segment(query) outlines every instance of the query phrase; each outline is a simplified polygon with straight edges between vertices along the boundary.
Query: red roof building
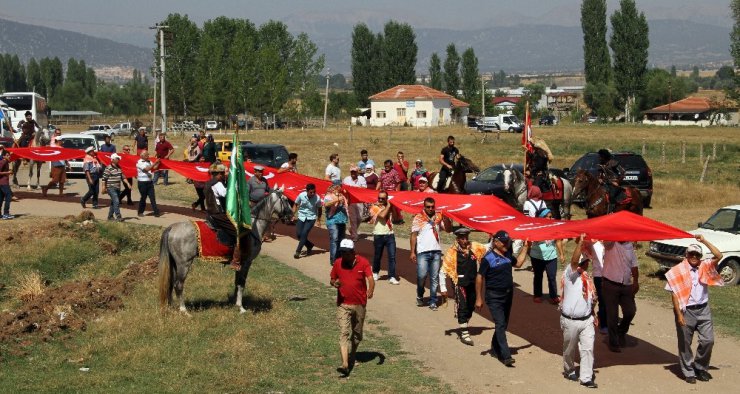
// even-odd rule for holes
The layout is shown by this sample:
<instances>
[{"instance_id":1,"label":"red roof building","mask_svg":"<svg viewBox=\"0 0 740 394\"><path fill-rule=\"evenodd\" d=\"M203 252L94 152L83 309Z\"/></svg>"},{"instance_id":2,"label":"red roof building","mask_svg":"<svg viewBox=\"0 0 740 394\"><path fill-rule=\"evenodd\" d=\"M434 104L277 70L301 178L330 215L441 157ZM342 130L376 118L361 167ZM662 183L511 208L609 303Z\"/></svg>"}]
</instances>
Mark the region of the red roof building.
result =
<instances>
[{"instance_id":1,"label":"red roof building","mask_svg":"<svg viewBox=\"0 0 740 394\"><path fill-rule=\"evenodd\" d=\"M424 85L398 85L369 97L371 104L370 126L414 126L421 127L445 125L462 121L464 117L467 117L469 104L462 101L446 93Z\"/></svg>"}]
</instances>

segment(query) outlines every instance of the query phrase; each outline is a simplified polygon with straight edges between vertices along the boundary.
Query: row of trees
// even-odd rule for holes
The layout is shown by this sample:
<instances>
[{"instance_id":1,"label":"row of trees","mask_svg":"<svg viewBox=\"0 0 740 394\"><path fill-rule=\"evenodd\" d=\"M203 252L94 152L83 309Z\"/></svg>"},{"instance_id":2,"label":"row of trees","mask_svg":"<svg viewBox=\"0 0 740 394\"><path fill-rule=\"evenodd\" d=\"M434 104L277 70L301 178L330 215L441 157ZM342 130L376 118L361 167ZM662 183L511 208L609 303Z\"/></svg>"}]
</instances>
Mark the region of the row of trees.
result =
<instances>
[{"instance_id":1,"label":"row of trees","mask_svg":"<svg viewBox=\"0 0 740 394\"><path fill-rule=\"evenodd\" d=\"M146 99L151 96L150 83L135 69L132 80L123 85L98 81L93 69L87 66L84 61L71 58L67 61L66 72L59 57L38 59L31 58L25 66L20 62L17 55L0 55L0 88L3 92L16 91L34 91L45 97L50 107L59 110L93 110L112 115L128 114L137 115L147 112Z\"/></svg>"},{"instance_id":2,"label":"row of trees","mask_svg":"<svg viewBox=\"0 0 740 394\"><path fill-rule=\"evenodd\" d=\"M173 115L209 115L216 116L238 113L275 113L281 111L287 115L304 116L316 112L316 107L304 106L299 102L314 102L318 100L317 78L324 67L324 55L317 56L317 48L304 32L293 37L283 22L270 21L258 27L248 20L222 17L206 21L201 29L185 15L171 14L161 23L167 26L172 39L167 41L167 55L165 76L169 110ZM155 58L159 59L158 46L155 50Z\"/></svg>"}]
</instances>

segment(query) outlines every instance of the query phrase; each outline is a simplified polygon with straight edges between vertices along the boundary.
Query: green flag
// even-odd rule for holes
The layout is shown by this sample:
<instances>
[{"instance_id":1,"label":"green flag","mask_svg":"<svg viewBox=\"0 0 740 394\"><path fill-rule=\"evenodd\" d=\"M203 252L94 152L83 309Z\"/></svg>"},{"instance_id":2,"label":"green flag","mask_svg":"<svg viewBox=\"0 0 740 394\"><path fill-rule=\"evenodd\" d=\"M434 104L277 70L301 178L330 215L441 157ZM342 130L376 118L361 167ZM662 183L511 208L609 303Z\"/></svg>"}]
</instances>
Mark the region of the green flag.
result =
<instances>
[{"instance_id":1,"label":"green flag","mask_svg":"<svg viewBox=\"0 0 740 394\"><path fill-rule=\"evenodd\" d=\"M242 229L251 229L251 210L249 202L249 187L246 180L246 175L242 158L241 148L237 133L235 133L233 139L233 145L227 186L226 201L226 212L234 224L240 234Z\"/></svg>"}]
</instances>

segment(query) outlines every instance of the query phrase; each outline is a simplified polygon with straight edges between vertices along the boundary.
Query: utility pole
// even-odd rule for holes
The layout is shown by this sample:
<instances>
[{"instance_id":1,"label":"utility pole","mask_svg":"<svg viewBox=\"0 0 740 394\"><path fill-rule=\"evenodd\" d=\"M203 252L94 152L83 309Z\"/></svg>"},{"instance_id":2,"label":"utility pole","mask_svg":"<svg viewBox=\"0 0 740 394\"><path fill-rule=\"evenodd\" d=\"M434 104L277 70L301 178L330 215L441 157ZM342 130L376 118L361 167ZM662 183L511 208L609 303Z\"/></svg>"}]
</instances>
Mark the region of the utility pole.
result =
<instances>
[{"instance_id":1,"label":"utility pole","mask_svg":"<svg viewBox=\"0 0 740 394\"><path fill-rule=\"evenodd\" d=\"M330 75L330 70L331 69L327 68L326 82L325 97L324 113L323 120L323 129L326 129L327 122L328 100L329 85Z\"/></svg>"},{"instance_id":2,"label":"utility pole","mask_svg":"<svg viewBox=\"0 0 740 394\"><path fill-rule=\"evenodd\" d=\"M481 97L482 103L481 101L482 107L482 117L485 117L485 84L484 77L481 73Z\"/></svg>"},{"instance_id":3,"label":"utility pole","mask_svg":"<svg viewBox=\"0 0 740 394\"><path fill-rule=\"evenodd\" d=\"M160 47L160 66L159 75L160 79L161 107L161 132L166 134L167 128L166 100L165 77L165 29L169 29L169 26L157 24L149 29L156 29L158 34L158 39Z\"/></svg>"},{"instance_id":4,"label":"utility pole","mask_svg":"<svg viewBox=\"0 0 740 394\"><path fill-rule=\"evenodd\" d=\"M154 83L153 90L153 96L152 129L152 135L156 134L156 125L157 103L157 83L158 73L155 62L155 66L151 68Z\"/></svg>"},{"instance_id":5,"label":"utility pole","mask_svg":"<svg viewBox=\"0 0 740 394\"><path fill-rule=\"evenodd\" d=\"M671 80L669 80L668 84L669 90L669 94L668 113L668 125L671 126L671 119L672 115L671 111L672 93L672 87Z\"/></svg>"}]
</instances>

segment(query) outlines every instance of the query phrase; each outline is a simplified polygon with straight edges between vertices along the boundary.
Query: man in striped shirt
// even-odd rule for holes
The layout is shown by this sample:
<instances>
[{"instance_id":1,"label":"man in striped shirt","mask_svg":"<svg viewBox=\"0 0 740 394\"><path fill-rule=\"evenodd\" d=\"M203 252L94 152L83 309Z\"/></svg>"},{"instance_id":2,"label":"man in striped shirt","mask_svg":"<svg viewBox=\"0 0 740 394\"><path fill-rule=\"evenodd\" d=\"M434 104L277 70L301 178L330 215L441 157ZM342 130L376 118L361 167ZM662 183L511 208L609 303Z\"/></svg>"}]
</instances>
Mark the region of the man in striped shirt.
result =
<instances>
[{"instance_id":1,"label":"man in striped shirt","mask_svg":"<svg viewBox=\"0 0 740 394\"><path fill-rule=\"evenodd\" d=\"M121 185L124 184L130 190L131 186L123 175L119 162L121 158L118 154L114 153L111 156L111 165L106 168L102 177L106 191L110 197L111 202L107 220L114 220L119 221L122 219L120 211L120 195Z\"/></svg>"}]
</instances>

